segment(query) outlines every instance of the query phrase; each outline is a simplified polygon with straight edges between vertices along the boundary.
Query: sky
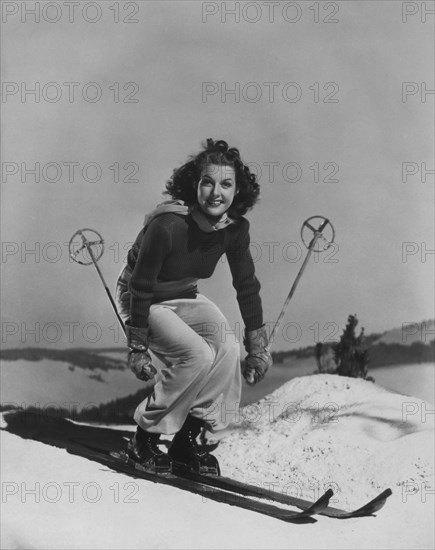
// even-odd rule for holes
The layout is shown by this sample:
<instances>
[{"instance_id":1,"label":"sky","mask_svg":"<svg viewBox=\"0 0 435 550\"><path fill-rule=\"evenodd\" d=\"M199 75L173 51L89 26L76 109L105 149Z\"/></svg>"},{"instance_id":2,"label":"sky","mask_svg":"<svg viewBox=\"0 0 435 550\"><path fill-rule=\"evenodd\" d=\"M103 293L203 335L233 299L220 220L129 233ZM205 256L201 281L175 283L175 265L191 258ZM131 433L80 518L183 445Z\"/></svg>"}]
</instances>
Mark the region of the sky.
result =
<instances>
[{"instance_id":1,"label":"sky","mask_svg":"<svg viewBox=\"0 0 435 550\"><path fill-rule=\"evenodd\" d=\"M144 215L160 201L166 180L208 137L227 140L260 177L261 200L247 216L266 323L274 323L307 252L299 237L304 220L317 214L329 218L337 232L335 249L312 256L275 337L274 350L290 349L339 338L349 314L356 313L366 332L379 332L433 317L434 233L433 121L434 117L433 15L424 13L422 3L356 1L271 3L159 1L101 2L82 3L70 13L64 3L27 3L37 9L33 15L18 2L3 2L2 47L1 239L2 243L2 346L7 347L38 346L55 347L123 345L116 319L96 270L70 261L66 244L79 228L95 228L105 239L105 252L98 264L112 293L126 252L141 228ZM218 304L239 336L243 328L227 263L220 261L212 279L200 282L200 290Z\"/></svg>"}]
</instances>

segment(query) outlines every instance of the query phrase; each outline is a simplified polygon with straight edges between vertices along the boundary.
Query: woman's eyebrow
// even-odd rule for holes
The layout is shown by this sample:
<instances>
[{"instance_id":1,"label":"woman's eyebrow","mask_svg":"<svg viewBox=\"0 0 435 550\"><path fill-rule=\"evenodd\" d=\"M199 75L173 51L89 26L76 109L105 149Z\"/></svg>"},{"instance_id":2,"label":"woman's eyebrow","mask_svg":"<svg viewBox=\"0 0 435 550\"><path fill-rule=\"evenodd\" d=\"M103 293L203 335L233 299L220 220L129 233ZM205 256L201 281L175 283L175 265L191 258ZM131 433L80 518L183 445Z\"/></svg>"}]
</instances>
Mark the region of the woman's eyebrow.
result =
<instances>
[{"instance_id":1,"label":"woman's eyebrow","mask_svg":"<svg viewBox=\"0 0 435 550\"><path fill-rule=\"evenodd\" d=\"M208 175L204 174L201 179L206 179L212 181L214 181L214 178L212 176ZM235 181L231 178L233 177L227 177L220 181L225 182L229 182L233 183Z\"/></svg>"}]
</instances>

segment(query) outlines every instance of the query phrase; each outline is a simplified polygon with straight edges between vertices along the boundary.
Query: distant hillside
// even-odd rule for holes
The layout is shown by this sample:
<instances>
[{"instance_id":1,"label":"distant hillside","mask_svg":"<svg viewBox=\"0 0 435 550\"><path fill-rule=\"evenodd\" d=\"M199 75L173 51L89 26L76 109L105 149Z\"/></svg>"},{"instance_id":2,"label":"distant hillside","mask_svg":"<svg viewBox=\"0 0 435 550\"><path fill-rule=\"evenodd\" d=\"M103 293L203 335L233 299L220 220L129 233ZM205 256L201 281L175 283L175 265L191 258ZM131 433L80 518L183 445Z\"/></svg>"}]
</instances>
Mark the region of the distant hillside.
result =
<instances>
[{"instance_id":1,"label":"distant hillside","mask_svg":"<svg viewBox=\"0 0 435 550\"><path fill-rule=\"evenodd\" d=\"M129 424L133 423L132 419L134 411L139 403L145 399L149 392L147 389L141 389L136 392L121 398L115 399L108 402L79 410L71 407L62 407L58 405L51 407L46 405L43 409L31 405L24 408L27 410L39 414L63 418L70 418L75 421L88 422L108 423ZM12 410L17 407L13 405L6 405L0 404L0 411Z\"/></svg>"},{"instance_id":2,"label":"distant hillside","mask_svg":"<svg viewBox=\"0 0 435 550\"><path fill-rule=\"evenodd\" d=\"M413 342L411 345L391 344L380 343L372 345L369 349L369 368L373 368L394 365L403 365L417 363L431 363L435 362L435 340L431 340L430 344L424 344L421 342Z\"/></svg>"},{"instance_id":3,"label":"distant hillside","mask_svg":"<svg viewBox=\"0 0 435 550\"><path fill-rule=\"evenodd\" d=\"M370 359L369 368L375 368L380 366L435 362L434 342L435 332L435 320L428 320L417 323L404 323L401 328L395 328L382 334L376 333L366 335L366 343L370 350ZM23 348L0 350L0 359L7 361L25 360L32 361L40 361L46 359L67 362L73 368L108 371L113 370L124 370L126 366L126 347L115 347L113 348L72 348L59 350L46 348ZM314 358L315 352L315 345L286 351L273 351L272 355L275 363L285 363L292 359ZM325 354L333 343L327 343L323 345Z\"/></svg>"},{"instance_id":4,"label":"distant hillside","mask_svg":"<svg viewBox=\"0 0 435 550\"><path fill-rule=\"evenodd\" d=\"M393 329L382 334L374 343L412 345L413 343L420 342L424 344L429 344L435 337L435 320L431 320L429 319L420 323L408 322L403 323L402 327Z\"/></svg>"},{"instance_id":5,"label":"distant hillside","mask_svg":"<svg viewBox=\"0 0 435 550\"><path fill-rule=\"evenodd\" d=\"M44 348L19 348L15 349L0 350L0 359L6 361L15 361L19 360L36 361L40 361L46 359L57 361L67 362L72 368L76 367L84 369L93 370L97 369L105 371L116 369L117 370L124 370L126 361L126 352L125 348L99 348L95 349L89 348L72 348L59 350ZM120 354L119 358L113 358L106 354L116 352Z\"/></svg>"},{"instance_id":6,"label":"distant hillside","mask_svg":"<svg viewBox=\"0 0 435 550\"><path fill-rule=\"evenodd\" d=\"M383 366L435 362L435 323L432 319L419 323L408 323L399 328L395 328L381 334L375 333L364 336L369 350L369 369ZM285 363L293 359L315 357L315 345L288 351L272 352L274 362ZM323 343L323 353L326 354L332 347L334 342Z\"/></svg>"},{"instance_id":7,"label":"distant hillside","mask_svg":"<svg viewBox=\"0 0 435 550\"><path fill-rule=\"evenodd\" d=\"M405 345L393 343L389 344L381 342L369 345L369 361L368 365L369 369L386 366L401 365L420 363L431 363L435 362L435 340L432 340L428 345L418 341L414 342L409 345ZM290 359L298 359L311 357L315 357L314 346L310 346L289 352L271 352L275 362L280 363L288 363ZM332 347L333 343L328 343L323 346L323 353L325 356Z\"/></svg>"}]
</instances>

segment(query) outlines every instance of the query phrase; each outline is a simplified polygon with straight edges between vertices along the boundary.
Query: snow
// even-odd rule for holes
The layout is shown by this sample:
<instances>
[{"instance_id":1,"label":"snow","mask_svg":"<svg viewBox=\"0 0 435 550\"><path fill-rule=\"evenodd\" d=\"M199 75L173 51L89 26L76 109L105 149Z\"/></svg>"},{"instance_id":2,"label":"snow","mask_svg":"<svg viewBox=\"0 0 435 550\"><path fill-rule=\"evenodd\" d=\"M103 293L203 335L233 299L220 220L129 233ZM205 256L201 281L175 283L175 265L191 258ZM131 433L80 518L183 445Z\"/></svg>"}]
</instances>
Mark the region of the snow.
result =
<instances>
[{"instance_id":1,"label":"snow","mask_svg":"<svg viewBox=\"0 0 435 550\"><path fill-rule=\"evenodd\" d=\"M339 520L317 516L317 523L300 525L287 523L255 513L205 499L178 489L124 476L99 464L33 440L25 440L2 429L2 548L143 548L285 548L289 549L366 548L374 549L433 548L434 488L433 443L434 427L432 407L419 399L392 393L370 382L329 375L318 375L293 379L259 402L243 409L237 423L225 433L216 452L224 474L312 499L329 485L336 489L334 506L347 509L361 505L389 486L394 493L375 517Z\"/></svg>"}]
</instances>

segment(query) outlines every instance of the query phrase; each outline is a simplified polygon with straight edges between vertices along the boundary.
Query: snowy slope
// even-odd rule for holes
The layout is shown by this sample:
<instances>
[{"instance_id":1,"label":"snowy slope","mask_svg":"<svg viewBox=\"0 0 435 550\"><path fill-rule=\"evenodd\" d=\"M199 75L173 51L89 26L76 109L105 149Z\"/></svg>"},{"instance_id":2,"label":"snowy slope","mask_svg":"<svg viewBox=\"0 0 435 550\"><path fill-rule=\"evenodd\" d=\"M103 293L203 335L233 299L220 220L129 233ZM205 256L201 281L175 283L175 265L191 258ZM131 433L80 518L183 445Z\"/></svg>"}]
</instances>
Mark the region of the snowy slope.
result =
<instances>
[{"instance_id":1,"label":"snowy slope","mask_svg":"<svg viewBox=\"0 0 435 550\"><path fill-rule=\"evenodd\" d=\"M168 486L159 485L118 474L97 463L67 453L63 450L2 431L2 548L307 548L433 548L434 495L427 492L433 485L433 418L420 400L388 392L368 382L329 375L316 375L292 380L258 403L242 410L237 426L226 433L217 452L225 474L263 484L274 483L275 490L297 491L311 498L328 483L338 489L336 507L360 505L386 487L391 487L393 494L376 517L338 521L318 516L318 523L307 525L289 524L227 505L213 502Z\"/></svg>"}]
</instances>

